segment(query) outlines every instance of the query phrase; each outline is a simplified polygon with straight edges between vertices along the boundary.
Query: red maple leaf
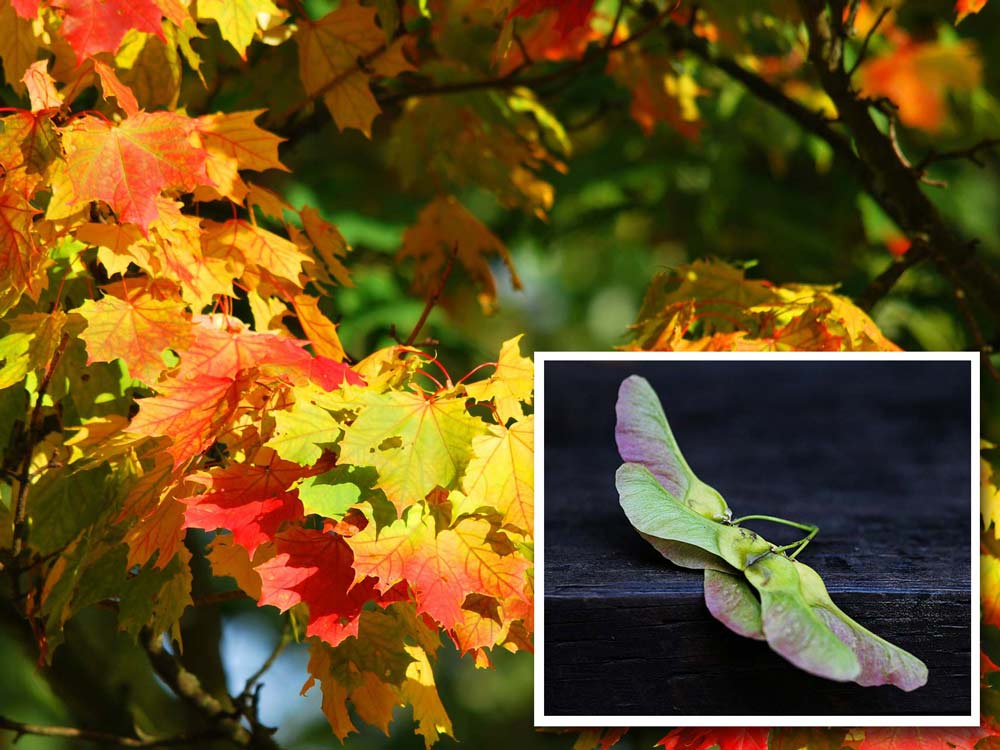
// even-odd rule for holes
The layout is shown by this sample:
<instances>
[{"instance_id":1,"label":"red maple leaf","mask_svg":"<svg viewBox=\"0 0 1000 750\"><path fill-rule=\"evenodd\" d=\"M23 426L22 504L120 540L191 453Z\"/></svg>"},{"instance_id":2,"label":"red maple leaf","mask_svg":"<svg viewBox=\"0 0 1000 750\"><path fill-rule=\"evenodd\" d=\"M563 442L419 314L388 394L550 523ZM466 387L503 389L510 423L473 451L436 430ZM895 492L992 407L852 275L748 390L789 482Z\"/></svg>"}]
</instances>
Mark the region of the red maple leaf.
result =
<instances>
[{"instance_id":1,"label":"red maple leaf","mask_svg":"<svg viewBox=\"0 0 1000 750\"><path fill-rule=\"evenodd\" d=\"M200 184L211 184L205 169L206 151L190 142L199 121L170 112L147 113L140 111L117 125L97 117L80 117L64 131L69 173L77 201L103 200L110 205L120 221L134 223L144 230L159 216L157 197L166 189L192 190Z\"/></svg>"},{"instance_id":2,"label":"red maple leaf","mask_svg":"<svg viewBox=\"0 0 1000 750\"><path fill-rule=\"evenodd\" d=\"M252 558L259 545L270 540L285 522L303 517L303 507L295 490L289 491L288 487L304 474L301 465L276 459L266 466L237 464L192 475L190 479L206 486L206 493L179 499L188 506L185 511L185 526L210 530L224 528L232 531L234 541L244 547Z\"/></svg>"},{"instance_id":3,"label":"red maple leaf","mask_svg":"<svg viewBox=\"0 0 1000 750\"><path fill-rule=\"evenodd\" d=\"M666 750L724 750L767 750L770 729L765 727L740 727L696 728L688 727L674 729L657 743L656 747L662 747Z\"/></svg>"},{"instance_id":4,"label":"red maple leaf","mask_svg":"<svg viewBox=\"0 0 1000 750\"><path fill-rule=\"evenodd\" d=\"M366 578L355 585L354 555L342 537L312 529L293 527L276 536L277 556L256 567L262 582L262 595L257 605L273 605L283 612L301 601L309 605L308 636L316 635L334 647L350 636L358 634L358 621L363 605L370 600L383 601L376 591L374 578Z\"/></svg>"},{"instance_id":5,"label":"red maple leaf","mask_svg":"<svg viewBox=\"0 0 1000 750\"><path fill-rule=\"evenodd\" d=\"M252 367L262 368L266 373L269 366L275 368L274 372L298 381L311 381L328 391L338 388L345 382L356 385L364 385L364 381L346 365L323 357L314 357L302 347L307 343L277 333L252 331L236 318L216 314L195 317L195 338L193 344L181 353L181 368L178 377L184 379L202 374L224 377L233 377L241 370Z\"/></svg>"},{"instance_id":6,"label":"red maple leaf","mask_svg":"<svg viewBox=\"0 0 1000 750\"><path fill-rule=\"evenodd\" d=\"M73 49L80 63L88 56L102 52L116 52L126 33L132 29L156 35L162 40L167 41L161 26L162 11L152 0L56 0L52 6L63 10L62 35ZM23 7L18 11L30 11L32 4L37 15L37 3L20 2Z\"/></svg>"}]
</instances>

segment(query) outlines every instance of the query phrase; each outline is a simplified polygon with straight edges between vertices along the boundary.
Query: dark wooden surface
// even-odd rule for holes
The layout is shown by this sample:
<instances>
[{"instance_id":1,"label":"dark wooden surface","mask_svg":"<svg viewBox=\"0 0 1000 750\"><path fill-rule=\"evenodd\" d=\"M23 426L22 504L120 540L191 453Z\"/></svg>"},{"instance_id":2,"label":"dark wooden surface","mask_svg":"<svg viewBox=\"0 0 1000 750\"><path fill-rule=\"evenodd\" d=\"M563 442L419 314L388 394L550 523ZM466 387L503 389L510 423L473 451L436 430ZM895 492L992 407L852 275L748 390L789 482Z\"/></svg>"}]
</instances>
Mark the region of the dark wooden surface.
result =
<instances>
[{"instance_id":1,"label":"dark wooden surface","mask_svg":"<svg viewBox=\"0 0 1000 750\"><path fill-rule=\"evenodd\" d=\"M545 599L545 711L547 715L969 715L971 704L970 392L968 363L897 362L845 363L742 362L600 363L550 362L545 366ZM820 525L819 536L799 557L822 575L835 602L865 627L916 654L929 665L929 684L909 694L892 687L867 688L815 678L792 667L763 643L739 637L714 620L704 606L701 573L672 566L636 534L619 508L613 473L620 463L612 436L618 383L632 372L647 377L659 394L678 441L695 473L722 493L736 515L769 514ZM796 531L758 522L750 525L776 543L796 540Z\"/></svg>"}]
</instances>

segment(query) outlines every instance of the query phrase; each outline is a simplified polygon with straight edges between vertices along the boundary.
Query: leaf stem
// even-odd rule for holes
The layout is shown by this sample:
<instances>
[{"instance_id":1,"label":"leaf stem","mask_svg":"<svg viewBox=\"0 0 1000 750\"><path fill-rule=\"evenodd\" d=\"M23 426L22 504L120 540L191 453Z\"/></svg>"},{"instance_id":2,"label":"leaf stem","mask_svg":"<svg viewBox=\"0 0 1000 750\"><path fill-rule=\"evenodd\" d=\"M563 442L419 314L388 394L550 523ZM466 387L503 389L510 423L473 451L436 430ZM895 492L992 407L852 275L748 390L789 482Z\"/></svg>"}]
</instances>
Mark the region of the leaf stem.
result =
<instances>
[{"instance_id":1,"label":"leaf stem","mask_svg":"<svg viewBox=\"0 0 1000 750\"><path fill-rule=\"evenodd\" d=\"M772 522L796 528L808 532L806 536L799 540L790 544L771 548L773 552L783 552L787 550L795 548L795 551L788 556L794 560L798 555L818 533L819 529L818 525L800 523L777 517L766 515L748 515L732 520L731 525L739 525L741 522L749 520L759 520Z\"/></svg>"}]
</instances>

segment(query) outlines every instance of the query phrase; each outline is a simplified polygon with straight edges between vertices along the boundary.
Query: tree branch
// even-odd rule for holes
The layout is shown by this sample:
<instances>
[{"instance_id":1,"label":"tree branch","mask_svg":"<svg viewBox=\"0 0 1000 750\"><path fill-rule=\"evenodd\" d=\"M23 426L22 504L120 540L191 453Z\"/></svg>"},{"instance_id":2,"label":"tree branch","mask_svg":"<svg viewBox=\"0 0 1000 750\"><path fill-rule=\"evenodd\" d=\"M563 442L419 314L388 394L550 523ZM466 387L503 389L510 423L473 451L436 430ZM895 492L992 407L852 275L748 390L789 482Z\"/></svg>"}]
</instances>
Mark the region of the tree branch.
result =
<instances>
[{"instance_id":1,"label":"tree branch","mask_svg":"<svg viewBox=\"0 0 1000 750\"><path fill-rule=\"evenodd\" d=\"M165 649L162 638L145 628L140 635L140 641L147 654L156 673L177 696L193 707L225 737L238 746L266 750L273 750L278 747L267 729L256 725L252 733L243 726L240 719L242 715L239 711L230 710L203 688L198 677L189 671L170 653Z\"/></svg>"},{"instance_id":2,"label":"tree branch","mask_svg":"<svg viewBox=\"0 0 1000 750\"><path fill-rule=\"evenodd\" d=\"M934 204L922 191L918 171L900 158L889 135L882 132L869 113L870 102L859 98L843 65L843 38L837 2L831 11L824 0L798 0L809 35L809 58L817 72L822 86L837 108L839 118L852 137L857 156L852 162L864 188L913 242L926 244L936 263L953 271L964 289L975 291L984 301L1000 299L1000 277L974 254L972 244L960 238L945 221ZM1000 309L992 313L1000 325Z\"/></svg>"},{"instance_id":3,"label":"tree branch","mask_svg":"<svg viewBox=\"0 0 1000 750\"><path fill-rule=\"evenodd\" d=\"M857 298L858 306L863 310L870 311L878 301L888 294L905 272L930 256L930 251L927 245L923 243L914 243L904 255L896 260L870 282Z\"/></svg>"},{"instance_id":4,"label":"tree branch","mask_svg":"<svg viewBox=\"0 0 1000 750\"><path fill-rule=\"evenodd\" d=\"M208 740L220 739L226 737L214 727L201 732L162 738L144 739L120 736L105 732L64 726L53 726L24 723L0 716L0 728L15 732L15 743L21 736L29 735L64 738L96 743L105 747L138 748L152 748L188 745L195 745Z\"/></svg>"}]
</instances>

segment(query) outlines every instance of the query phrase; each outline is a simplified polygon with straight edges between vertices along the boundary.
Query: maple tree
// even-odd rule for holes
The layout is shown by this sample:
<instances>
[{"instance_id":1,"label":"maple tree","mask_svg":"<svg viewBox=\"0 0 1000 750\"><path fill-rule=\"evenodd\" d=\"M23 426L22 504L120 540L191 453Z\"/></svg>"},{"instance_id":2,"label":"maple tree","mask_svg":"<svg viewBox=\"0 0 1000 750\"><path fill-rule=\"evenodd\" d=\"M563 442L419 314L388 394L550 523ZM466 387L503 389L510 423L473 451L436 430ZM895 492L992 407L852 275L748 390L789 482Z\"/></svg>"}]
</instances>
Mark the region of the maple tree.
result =
<instances>
[{"instance_id":1,"label":"maple tree","mask_svg":"<svg viewBox=\"0 0 1000 750\"><path fill-rule=\"evenodd\" d=\"M456 731L437 686L440 656L451 647L478 667L490 667L500 651L531 652L533 633L533 369L527 340L509 330L476 347L479 367L454 351L463 316L482 324L507 288L531 290L507 235L486 219L504 210L542 227L557 210L556 183L596 141L589 126L619 108L647 140L667 131L687 144L710 139L708 111L731 108L735 84L792 122L816 162L840 164L862 193L871 236L896 256L855 298L831 284L762 281L746 268L718 258L674 264L653 280L625 348L640 350L898 350L869 313L907 275L933 264L989 373L1000 285L987 257L946 220L923 186L955 161L983 159L995 140L928 150L911 163L899 132L936 138L959 133L962 107L986 96L980 50L959 35L989 14L987 3L964 0L936 12L933 35L906 16L906 3L773 1L758 15L728 4L575 0L402 1L196 0L0 0L0 55L5 83L0 118L0 501L1 597L42 669L55 683L70 630L100 609L145 657L145 669L191 710L184 725L159 722L153 709L124 710L70 727L39 726L3 714L0 728L109 746L207 745L274 747L272 731L259 720L257 692L263 669L235 695L200 668L186 624L227 598L283 613L285 636L310 650L303 692L316 688L333 734L342 740L367 723L388 734L396 707L406 705L428 747ZM376 337L342 336L376 307L397 316L391 302L354 287L381 259L349 245L334 219L340 208L284 187L284 173L305 181L311 165L299 149L330 123L326 133L374 174L389 163L402 189L417 200L395 244L397 268L416 302ZM836 740L775 729L673 730L664 747L779 747L829 741L866 749L941 742L968 747L996 726L991 713L981 731L845 729ZM984 463L984 618L997 627L996 481ZM575 746L613 746L625 729L584 731Z\"/></svg>"}]
</instances>

